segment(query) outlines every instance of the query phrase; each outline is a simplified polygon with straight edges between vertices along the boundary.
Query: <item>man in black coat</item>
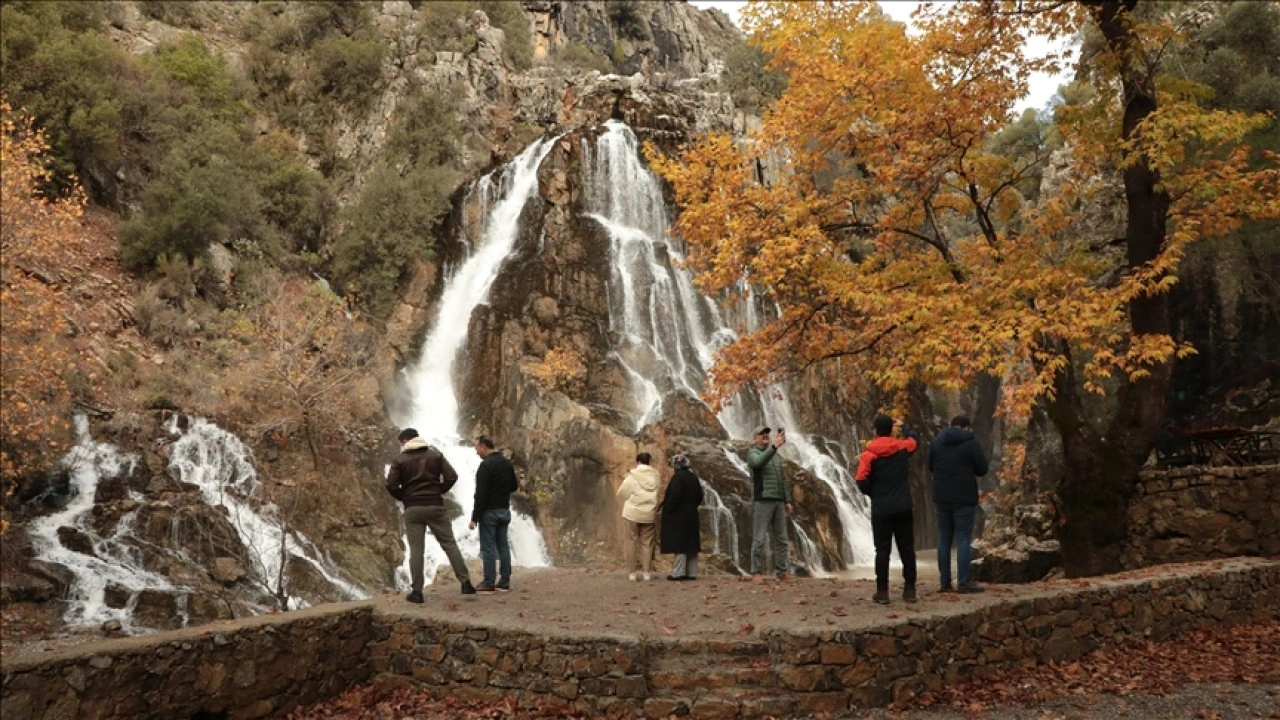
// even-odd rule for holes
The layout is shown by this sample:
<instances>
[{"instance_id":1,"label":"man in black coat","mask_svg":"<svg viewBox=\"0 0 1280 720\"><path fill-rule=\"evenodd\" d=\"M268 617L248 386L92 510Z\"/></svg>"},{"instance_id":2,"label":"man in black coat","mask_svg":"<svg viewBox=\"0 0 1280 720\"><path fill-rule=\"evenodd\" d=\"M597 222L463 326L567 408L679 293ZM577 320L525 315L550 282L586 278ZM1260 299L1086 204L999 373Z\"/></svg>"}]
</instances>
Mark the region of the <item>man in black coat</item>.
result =
<instances>
[{"instance_id":1,"label":"man in black coat","mask_svg":"<svg viewBox=\"0 0 1280 720\"><path fill-rule=\"evenodd\" d=\"M929 448L928 467L933 476L933 494L939 535L937 544L938 564L942 591L951 592L951 547L954 534L957 555L958 589L959 593L979 593L984 590L972 580L971 547L975 514L979 499L977 479L988 472L988 464L981 447L970 429L970 419L964 416L957 416L951 421L951 425L934 438Z\"/></svg>"},{"instance_id":2,"label":"man in black coat","mask_svg":"<svg viewBox=\"0 0 1280 720\"><path fill-rule=\"evenodd\" d=\"M511 557L508 533L511 520L509 495L519 487L513 464L496 450L494 441L483 435L476 440L475 451L482 460L477 470L474 504L469 527L473 530L480 526L479 536L483 570L483 583L475 589L479 592L510 591ZM495 583L495 564L498 565Z\"/></svg>"}]
</instances>

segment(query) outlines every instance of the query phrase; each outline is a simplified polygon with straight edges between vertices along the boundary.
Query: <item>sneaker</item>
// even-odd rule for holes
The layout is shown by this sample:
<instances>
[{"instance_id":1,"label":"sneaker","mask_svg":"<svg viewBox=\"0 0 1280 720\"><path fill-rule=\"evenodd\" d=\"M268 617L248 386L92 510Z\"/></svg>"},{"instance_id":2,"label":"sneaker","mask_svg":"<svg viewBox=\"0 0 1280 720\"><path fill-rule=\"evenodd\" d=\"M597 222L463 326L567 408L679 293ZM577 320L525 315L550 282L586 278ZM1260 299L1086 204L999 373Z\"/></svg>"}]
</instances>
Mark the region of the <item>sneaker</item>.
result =
<instances>
[{"instance_id":1,"label":"sneaker","mask_svg":"<svg viewBox=\"0 0 1280 720\"><path fill-rule=\"evenodd\" d=\"M496 590L503 593L510 592L510 586L508 585L500 584L496 586Z\"/></svg>"},{"instance_id":2,"label":"sneaker","mask_svg":"<svg viewBox=\"0 0 1280 720\"><path fill-rule=\"evenodd\" d=\"M642 580L646 582L652 581L655 577L650 573L646 572L642 574Z\"/></svg>"},{"instance_id":3,"label":"sneaker","mask_svg":"<svg viewBox=\"0 0 1280 720\"><path fill-rule=\"evenodd\" d=\"M916 603L918 599L916 589L914 586L909 586L904 588L903 598L906 603Z\"/></svg>"},{"instance_id":4,"label":"sneaker","mask_svg":"<svg viewBox=\"0 0 1280 720\"><path fill-rule=\"evenodd\" d=\"M873 602L880 604L889 604L890 600L888 590L884 589L885 590L877 590L873 597Z\"/></svg>"},{"instance_id":5,"label":"sneaker","mask_svg":"<svg viewBox=\"0 0 1280 720\"><path fill-rule=\"evenodd\" d=\"M974 583L969 583L967 584L961 584L958 588L958 592L962 594L979 594L985 592L985 588Z\"/></svg>"},{"instance_id":6,"label":"sneaker","mask_svg":"<svg viewBox=\"0 0 1280 720\"><path fill-rule=\"evenodd\" d=\"M496 586L492 584L487 583L483 583L480 585L475 587L474 591L478 593L491 593L496 591Z\"/></svg>"},{"instance_id":7,"label":"sneaker","mask_svg":"<svg viewBox=\"0 0 1280 720\"><path fill-rule=\"evenodd\" d=\"M473 595L477 593L477 588L473 586L471 582L468 580L462 582L461 589L461 593L464 595Z\"/></svg>"},{"instance_id":8,"label":"sneaker","mask_svg":"<svg viewBox=\"0 0 1280 720\"><path fill-rule=\"evenodd\" d=\"M631 572L628 577L630 581L637 581L639 578L639 574L635 572Z\"/></svg>"},{"instance_id":9,"label":"sneaker","mask_svg":"<svg viewBox=\"0 0 1280 720\"><path fill-rule=\"evenodd\" d=\"M424 601L424 597L420 591L413 591L406 596L406 600L411 603L422 604Z\"/></svg>"}]
</instances>

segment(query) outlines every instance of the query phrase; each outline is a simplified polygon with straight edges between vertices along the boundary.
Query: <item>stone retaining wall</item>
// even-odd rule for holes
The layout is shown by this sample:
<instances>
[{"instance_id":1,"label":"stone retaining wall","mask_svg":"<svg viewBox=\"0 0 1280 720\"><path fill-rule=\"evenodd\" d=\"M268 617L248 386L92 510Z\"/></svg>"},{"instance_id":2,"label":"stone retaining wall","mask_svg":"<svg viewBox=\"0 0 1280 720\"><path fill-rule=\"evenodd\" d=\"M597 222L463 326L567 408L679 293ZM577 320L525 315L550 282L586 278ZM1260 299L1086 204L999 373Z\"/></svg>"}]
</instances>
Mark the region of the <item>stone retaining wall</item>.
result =
<instances>
[{"instance_id":1,"label":"stone retaining wall","mask_svg":"<svg viewBox=\"0 0 1280 720\"><path fill-rule=\"evenodd\" d=\"M378 601L326 606L296 613L82 646L4 662L0 712L6 720L58 718L254 718L283 715L297 706L325 699L365 681L417 684L458 696L495 700L511 696L565 703L587 712L623 712L653 718L686 713L695 718L730 718L837 712L886 704L971 678L985 678L1007 668L1074 659L1087 652L1137 638L1164 639L1198 627L1280 618L1280 562L1257 559L1239 559L1168 567L1134 576L1046 585L1042 591L1005 600L989 597L979 606L958 603L872 627L844 630L814 626L719 639L606 635L548 636L521 626L481 628L383 608Z\"/></svg>"},{"instance_id":2,"label":"stone retaining wall","mask_svg":"<svg viewBox=\"0 0 1280 720\"><path fill-rule=\"evenodd\" d=\"M1136 493L1129 506L1129 534L1122 560L1126 567L1134 568L1166 563L1248 555L1272 556L1280 554L1280 465L1233 467L1195 467L1143 473Z\"/></svg>"},{"instance_id":3,"label":"stone retaining wall","mask_svg":"<svg viewBox=\"0 0 1280 720\"><path fill-rule=\"evenodd\" d=\"M805 629L764 632L763 637L740 641L659 638L621 639L547 637L517 629L477 629L405 617L375 617L375 641L370 646L372 666L382 679L406 680L472 698L496 700L511 695L567 703L584 712L629 711L652 718L689 713L692 717L721 718L836 712L883 705L971 678L982 678L1008 668L1076 658L1089 651L1138 638L1164 639L1204 625L1234 624L1280 617L1280 564L1264 561L1229 561L1210 571L1203 565L1162 568L1162 577L1101 580L1073 592L1054 587L1038 595L975 608L957 607L954 615L920 617L855 631Z\"/></svg>"},{"instance_id":4,"label":"stone retaining wall","mask_svg":"<svg viewBox=\"0 0 1280 720\"><path fill-rule=\"evenodd\" d=\"M248 719L283 715L295 707L328 698L370 678L366 650L372 631L372 603L348 603L238 621L232 626L208 626L66 648L56 652L4 662L0 694L0 715L6 720L48 719L57 720L213 718Z\"/></svg>"}]
</instances>

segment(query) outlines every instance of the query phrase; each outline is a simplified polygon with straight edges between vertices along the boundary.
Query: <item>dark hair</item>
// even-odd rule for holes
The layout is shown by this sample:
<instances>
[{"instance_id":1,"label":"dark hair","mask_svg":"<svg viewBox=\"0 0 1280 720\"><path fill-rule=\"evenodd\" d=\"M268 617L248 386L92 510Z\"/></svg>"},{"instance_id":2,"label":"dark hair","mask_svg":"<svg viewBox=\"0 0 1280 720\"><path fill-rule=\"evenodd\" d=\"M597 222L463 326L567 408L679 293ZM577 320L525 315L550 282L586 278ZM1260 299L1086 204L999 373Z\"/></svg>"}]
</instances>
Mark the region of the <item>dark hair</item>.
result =
<instances>
[{"instance_id":1,"label":"dark hair","mask_svg":"<svg viewBox=\"0 0 1280 720\"><path fill-rule=\"evenodd\" d=\"M476 438L476 443L485 447L491 450L495 449L495 444L493 440L486 436L482 435Z\"/></svg>"},{"instance_id":2,"label":"dark hair","mask_svg":"<svg viewBox=\"0 0 1280 720\"><path fill-rule=\"evenodd\" d=\"M872 423L877 436L888 436L892 434L894 422L892 418L886 415L880 414L875 417Z\"/></svg>"},{"instance_id":3,"label":"dark hair","mask_svg":"<svg viewBox=\"0 0 1280 720\"><path fill-rule=\"evenodd\" d=\"M399 433L398 438L401 443L419 437L419 434L417 430L413 428L405 428Z\"/></svg>"},{"instance_id":4,"label":"dark hair","mask_svg":"<svg viewBox=\"0 0 1280 720\"><path fill-rule=\"evenodd\" d=\"M971 421L967 416L961 415L956 415L950 422L951 427L962 428L967 428L971 427Z\"/></svg>"},{"instance_id":5,"label":"dark hair","mask_svg":"<svg viewBox=\"0 0 1280 720\"><path fill-rule=\"evenodd\" d=\"M646 452L640 452L636 457L636 462L642 464L649 465L651 462L651 457L650 453Z\"/></svg>"}]
</instances>

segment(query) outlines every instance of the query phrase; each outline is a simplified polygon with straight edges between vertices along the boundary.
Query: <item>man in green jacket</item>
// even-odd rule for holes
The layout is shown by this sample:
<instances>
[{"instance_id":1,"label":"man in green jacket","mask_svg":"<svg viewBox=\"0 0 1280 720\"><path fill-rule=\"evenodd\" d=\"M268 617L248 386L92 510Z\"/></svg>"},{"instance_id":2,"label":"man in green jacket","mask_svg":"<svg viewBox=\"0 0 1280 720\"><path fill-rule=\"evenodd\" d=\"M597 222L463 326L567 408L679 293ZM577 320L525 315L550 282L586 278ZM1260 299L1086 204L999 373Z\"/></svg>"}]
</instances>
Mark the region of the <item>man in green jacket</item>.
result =
<instances>
[{"instance_id":1,"label":"man in green jacket","mask_svg":"<svg viewBox=\"0 0 1280 720\"><path fill-rule=\"evenodd\" d=\"M753 538L751 556L751 574L759 576L762 572L766 534L772 532L774 569L778 579L784 579L791 570L788 555L788 533L787 518L792 509L790 492L777 451L786 441L784 428L779 428L772 443L770 439L771 428L765 426L753 436L754 446L748 451L747 462L752 471L753 487Z\"/></svg>"}]
</instances>

